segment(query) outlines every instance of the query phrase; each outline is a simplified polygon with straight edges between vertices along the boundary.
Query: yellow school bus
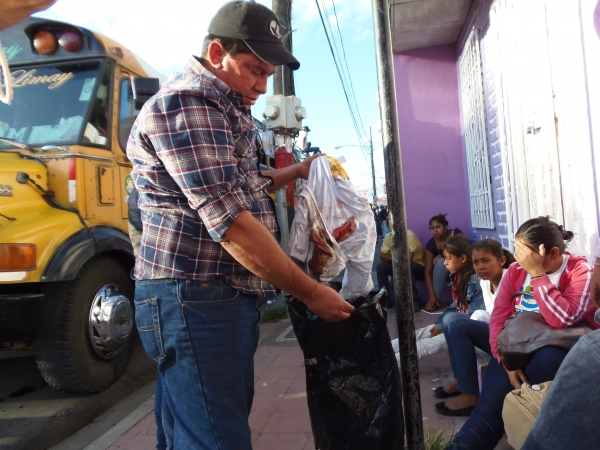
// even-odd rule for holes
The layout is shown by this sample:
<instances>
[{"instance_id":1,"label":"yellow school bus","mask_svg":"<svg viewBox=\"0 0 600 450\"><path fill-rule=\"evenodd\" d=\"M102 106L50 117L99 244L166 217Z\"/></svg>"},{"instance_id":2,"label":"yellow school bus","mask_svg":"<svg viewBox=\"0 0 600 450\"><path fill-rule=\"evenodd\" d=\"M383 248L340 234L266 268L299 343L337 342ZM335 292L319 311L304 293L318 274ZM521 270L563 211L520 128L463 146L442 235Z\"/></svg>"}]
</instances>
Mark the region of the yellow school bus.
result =
<instances>
[{"instance_id":1,"label":"yellow school bus","mask_svg":"<svg viewBox=\"0 0 600 450\"><path fill-rule=\"evenodd\" d=\"M135 259L127 231L127 197L132 188L131 164L126 155L126 145L131 126L143 102L158 90L157 74L125 47L105 36L71 24L36 18L31 18L0 33L0 40L10 67L14 98L10 105L0 103L0 342L4 348L14 348L15 341L33 346L40 371L50 385L60 390L77 393L94 393L103 391L119 379L129 362L134 334L133 284L130 274Z\"/></svg>"}]
</instances>

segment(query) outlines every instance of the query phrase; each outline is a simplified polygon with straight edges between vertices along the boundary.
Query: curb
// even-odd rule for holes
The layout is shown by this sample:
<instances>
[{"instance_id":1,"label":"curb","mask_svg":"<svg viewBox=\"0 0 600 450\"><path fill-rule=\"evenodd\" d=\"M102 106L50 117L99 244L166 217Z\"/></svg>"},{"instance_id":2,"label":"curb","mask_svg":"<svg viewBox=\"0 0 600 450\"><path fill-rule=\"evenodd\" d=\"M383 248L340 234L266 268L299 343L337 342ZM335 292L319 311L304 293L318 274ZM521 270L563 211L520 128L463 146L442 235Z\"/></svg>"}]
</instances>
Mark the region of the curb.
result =
<instances>
[{"instance_id":1,"label":"curb","mask_svg":"<svg viewBox=\"0 0 600 450\"><path fill-rule=\"evenodd\" d=\"M84 450L105 450L109 447L124 434L143 419L154 410L154 395L150 398L112 428L86 447Z\"/></svg>"}]
</instances>

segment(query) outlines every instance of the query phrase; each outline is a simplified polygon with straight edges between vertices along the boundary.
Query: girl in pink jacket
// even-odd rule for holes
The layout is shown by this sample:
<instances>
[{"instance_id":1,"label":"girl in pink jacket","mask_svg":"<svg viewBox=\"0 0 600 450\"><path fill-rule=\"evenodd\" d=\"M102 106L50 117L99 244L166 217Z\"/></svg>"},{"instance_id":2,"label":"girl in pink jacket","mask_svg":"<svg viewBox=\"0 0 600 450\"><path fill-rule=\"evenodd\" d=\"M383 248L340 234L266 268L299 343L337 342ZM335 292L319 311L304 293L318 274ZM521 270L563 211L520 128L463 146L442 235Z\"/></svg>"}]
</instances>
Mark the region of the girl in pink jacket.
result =
<instances>
[{"instance_id":1,"label":"girl in pink jacket","mask_svg":"<svg viewBox=\"0 0 600 450\"><path fill-rule=\"evenodd\" d=\"M496 345L497 338L506 320L517 311L527 311L541 314L549 325L556 328L569 327L583 321L593 329L600 327L593 320L596 308L590 301L589 288L594 269L585 258L577 257L566 252L565 242L572 239L573 233L543 216L524 222L516 232L514 256L517 262L511 265L504 277L496 299L490 322L490 344L493 356L486 370L479 402L468 420L456 436L450 448L456 450L493 450L503 435L502 409L505 396L514 389L519 389L524 381L533 384L553 380L568 351L554 347L545 347L538 350L524 370L508 371L501 365Z\"/></svg>"}]
</instances>

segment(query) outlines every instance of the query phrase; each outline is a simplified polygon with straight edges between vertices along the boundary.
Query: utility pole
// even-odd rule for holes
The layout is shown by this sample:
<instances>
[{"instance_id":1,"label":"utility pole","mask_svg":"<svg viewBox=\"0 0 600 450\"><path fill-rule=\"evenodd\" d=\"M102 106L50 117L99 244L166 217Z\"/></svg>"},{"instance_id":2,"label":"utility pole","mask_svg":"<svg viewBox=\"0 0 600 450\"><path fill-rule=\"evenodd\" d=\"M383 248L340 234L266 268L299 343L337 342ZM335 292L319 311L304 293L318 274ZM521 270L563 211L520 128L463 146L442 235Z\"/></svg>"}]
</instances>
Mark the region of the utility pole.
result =
<instances>
[{"instance_id":1,"label":"utility pole","mask_svg":"<svg viewBox=\"0 0 600 450\"><path fill-rule=\"evenodd\" d=\"M286 252L289 235L289 229L294 216L294 183L290 182L286 188L279 189L276 193L277 214L281 232L281 244ZM279 21L280 28L280 32L283 38L283 42L287 49L292 52L291 4L291 0L272 0L272 9ZM275 134L275 168L281 168L293 165L293 151L292 138L289 133L282 130L285 133ZM273 79L273 90L275 95L291 96L295 94L292 70L284 65L279 65L276 69Z\"/></svg>"},{"instance_id":2,"label":"utility pole","mask_svg":"<svg viewBox=\"0 0 600 450\"><path fill-rule=\"evenodd\" d=\"M281 29L281 33L283 37L283 43L290 52L293 53L292 48L291 6L291 0L272 0L272 6L273 12L280 21ZM286 96L295 95L295 88L292 70L285 65L277 66L276 72L273 77L274 94L281 94Z\"/></svg>"},{"instance_id":3,"label":"utility pole","mask_svg":"<svg viewBox=\"0 0 600 450\"><path fill-rule=\"evenodd\" d=\"M378 81L379 89L387 189L389 210L392 214L392 229L393 233L391 253L393 274L397 311L396 317L400 352L400 368L407 448L411 450L423 450L425 446L419 380L418 361L416 347L410 264L408 253L407 228L400 145L393 65L392 43L389 16L389 0L372 0L375 37Z\"/></svg>"},{"instance_id":4,"label":"utility pole","mask_svg":"<svg viewBox=\"0 0 600 450\"><path fill-rule=\"evenodd\" d=\"M372 135L372 130L370 126L370 143L371 165L372 171L373 193L373 205L375 206L377 203L376 180L375 179L374 156L374 153Z\"/></svg>"}]
</instances>

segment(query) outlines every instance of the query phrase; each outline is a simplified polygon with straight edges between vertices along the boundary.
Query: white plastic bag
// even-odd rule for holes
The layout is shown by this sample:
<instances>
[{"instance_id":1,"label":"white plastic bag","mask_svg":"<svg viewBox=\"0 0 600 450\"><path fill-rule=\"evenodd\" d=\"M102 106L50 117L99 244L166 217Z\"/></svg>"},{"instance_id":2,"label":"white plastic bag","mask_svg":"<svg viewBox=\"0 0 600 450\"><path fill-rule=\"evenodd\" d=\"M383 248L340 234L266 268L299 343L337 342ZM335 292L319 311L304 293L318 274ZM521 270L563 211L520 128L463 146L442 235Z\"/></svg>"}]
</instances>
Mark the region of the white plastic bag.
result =
<instances>
[{"instance_id":1,"label":"white plastic bag","mask_svg":"<svg viewBox=\"0 0 600 450\"><path fill-rule=\"evenodd\" d=\"M299 194L298 205L290 234L288 248L290 256L309 263L309 273L316 279L323 282L330 281L346 267L340 295L347 300L366 295L373 289L371 273L377 237L374 219L368 200L359 196L351 182L340 178L334 179L328 158L321 157L315 159L312 163L307 181Z\"/></svg>"}]
</instances>

